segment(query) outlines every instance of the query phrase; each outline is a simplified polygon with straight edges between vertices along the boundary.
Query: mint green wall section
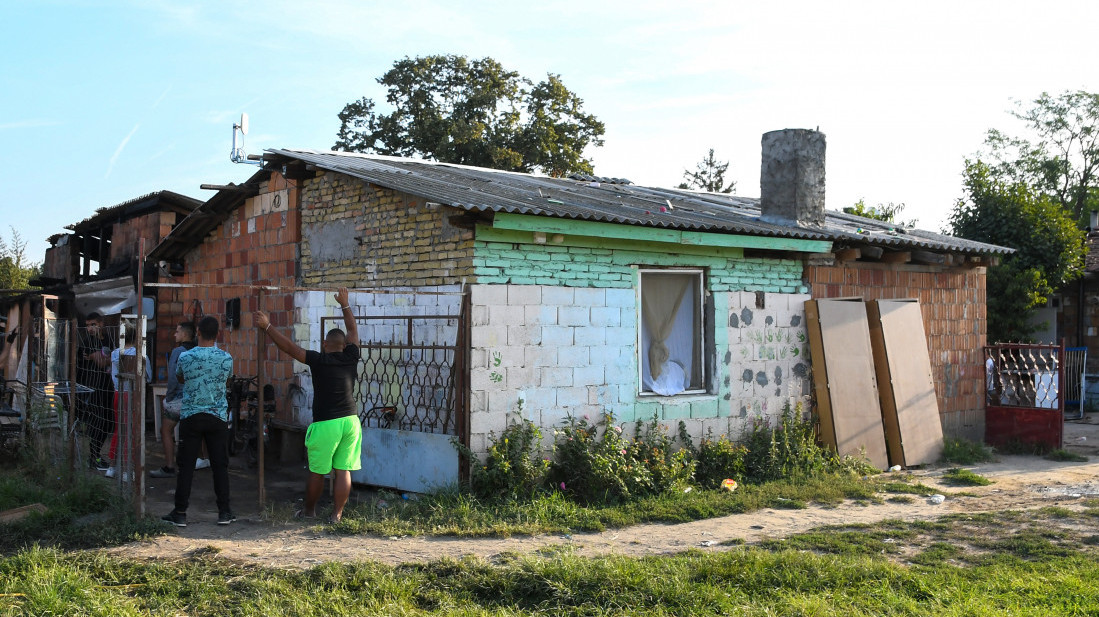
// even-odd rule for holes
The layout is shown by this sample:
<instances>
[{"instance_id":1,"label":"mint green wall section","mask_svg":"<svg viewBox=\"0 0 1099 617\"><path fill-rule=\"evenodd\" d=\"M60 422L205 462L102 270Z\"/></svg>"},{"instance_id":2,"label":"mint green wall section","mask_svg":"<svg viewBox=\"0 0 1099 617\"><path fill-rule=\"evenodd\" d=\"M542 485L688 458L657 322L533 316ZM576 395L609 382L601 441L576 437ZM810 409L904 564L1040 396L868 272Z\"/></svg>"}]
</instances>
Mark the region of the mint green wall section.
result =
<instances>
[{"instance_id":1,"label":"mint green wall section","mask_svg":"<svg viewBox=\"0 0 1099 617\"><path fill-rule=\"evenodd\" d=\"M495 230L479 227L474 247L474 273L479 284L559 285L570 287L632 288L638 267L691 267L708 269L708 287L711 292L740 291L758 291L784 293L805 293L801 260L743 257L743 249L718 247L678 247L674 245L610 239L589 239L585 241L570 237L570 244L532 243L532 233Z\"/></svg>"}]
</instances>

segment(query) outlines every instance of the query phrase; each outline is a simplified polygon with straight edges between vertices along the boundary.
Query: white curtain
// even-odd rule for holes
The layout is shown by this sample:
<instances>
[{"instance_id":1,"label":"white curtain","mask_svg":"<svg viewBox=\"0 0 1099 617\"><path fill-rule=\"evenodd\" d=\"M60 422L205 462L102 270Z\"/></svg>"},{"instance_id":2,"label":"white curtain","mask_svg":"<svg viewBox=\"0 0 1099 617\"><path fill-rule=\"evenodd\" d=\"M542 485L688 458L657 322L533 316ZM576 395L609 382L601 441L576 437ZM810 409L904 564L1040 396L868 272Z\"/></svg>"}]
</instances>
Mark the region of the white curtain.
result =
<instances>
[{"instance_id":1,"label":"white curtain","mask_svg":"<svg viewBox=\"0 0 1099 617\"><path fill-rule=\"evenodd\" d=\"M643 390L665 395L677 394L691 387L692 377L696 372L695 361L697 323L697 286L698 276L694 274L656 274L644 273L642 280L642 377Z\"/></svg>"}]
</instances>

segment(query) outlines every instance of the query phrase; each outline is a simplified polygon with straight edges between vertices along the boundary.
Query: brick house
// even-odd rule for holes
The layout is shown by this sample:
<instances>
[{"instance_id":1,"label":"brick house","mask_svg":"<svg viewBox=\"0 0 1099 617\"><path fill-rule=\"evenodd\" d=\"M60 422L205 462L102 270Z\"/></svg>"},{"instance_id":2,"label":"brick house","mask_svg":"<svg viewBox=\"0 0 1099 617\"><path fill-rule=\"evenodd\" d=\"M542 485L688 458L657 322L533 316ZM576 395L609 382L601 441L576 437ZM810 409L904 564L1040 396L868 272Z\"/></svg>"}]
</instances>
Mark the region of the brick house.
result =
<instances>
[{"instance_id":1,"label":"brick house","mask_svg":"<svg viewBox=\"0 0 1099 617\"><path fill-rule=\"evenodd\" d=\"M168 235L176 224L203 203L199 200L162 189L113 206L98 209L93 215L77 223L67 225L68 233L51 236L44 258L42 273L36 283L44 288L43 293L59 296L60 303L56 313L59 318L82 317L93 311L109 317L136 309L136 286L139 241L144 240L147 252ZM164 351L174 348L174 322L157 329L156 318L149 318L150 339L147 345L147 354L152 363L154 379L166 366ZM144 312L151 317L159 313L178 314L182 312L174 290L147 288L144 292ZM156 282L162 274L155 266L147 266L143 273L145 282Z\"/></svg>"},{"instance_id":2,"label":"brick house","mask_svg":"<svg viewBox=\"0 0 1099 617\"><path fill-rule=\"evenodd\" d=\"M570 417L611 412L620 423L656 418L672 427L682 419L691 435L740 433L755 416L777 417L788 404L811 405L808 351L802 303L811 298L854 296L869 298L917 297L921 299L944 428L948 435L982 437L985 266L1007 249L823 210L824 136L813 131L792 130L765 134L761 199L638 186L622 179L579 176L553 178L382 156L276 149L265 152L261 169L244 185L226 187L176 227L149 257L175 265L184 306L197 301L211 314L239 298L242 314L261 306L305 348L318 348L323 328L339 323L330 288L350 286L366 359L360 393L370 454L358 481L413 489L457 478L453 437L480 454L516 411L548 430ZM268 348L263 369L275 386L282 426L306 425L311 417L306 369ZM256 334L248 316L224 340L244 374L256 373ZM410 457L423 468L408 471Z\"/></svg>"}]
</instances>

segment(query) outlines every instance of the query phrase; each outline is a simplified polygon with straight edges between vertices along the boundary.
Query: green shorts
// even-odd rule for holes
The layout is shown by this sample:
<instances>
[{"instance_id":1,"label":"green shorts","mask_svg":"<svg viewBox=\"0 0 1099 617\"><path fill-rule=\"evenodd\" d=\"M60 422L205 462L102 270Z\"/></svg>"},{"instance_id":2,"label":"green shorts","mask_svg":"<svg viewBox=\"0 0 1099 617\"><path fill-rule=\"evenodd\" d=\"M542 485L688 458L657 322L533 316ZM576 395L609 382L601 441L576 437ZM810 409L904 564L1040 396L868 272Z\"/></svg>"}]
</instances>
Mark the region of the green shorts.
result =
<instances>
[{"instance_id":1,"label":"green shorts","mask_svg":"<svg viewBox=\"0 0 1099 617\"><path fill-rule=\"evenodd\" d=\"M305 440L310 472L323 475L330 473L332 469L343 470L357 470L361 468L361 457L362 435L360 422L358 416L353 415L344 417L312 423L307 430Z\"/></svg>"}]
</instances>

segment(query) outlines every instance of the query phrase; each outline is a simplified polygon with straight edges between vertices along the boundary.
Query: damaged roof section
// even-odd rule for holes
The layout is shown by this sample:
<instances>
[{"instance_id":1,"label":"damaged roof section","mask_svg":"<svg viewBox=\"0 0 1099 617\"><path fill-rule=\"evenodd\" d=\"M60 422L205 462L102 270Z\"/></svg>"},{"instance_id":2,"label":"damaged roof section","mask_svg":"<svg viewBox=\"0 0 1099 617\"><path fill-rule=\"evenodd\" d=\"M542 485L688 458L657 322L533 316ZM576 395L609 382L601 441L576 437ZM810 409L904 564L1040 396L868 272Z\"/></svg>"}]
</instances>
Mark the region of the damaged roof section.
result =
<instances>
[{"instance_id":1,"label":"damaged roof section","mask_svg":"<svg viewBox=\"0 0 1099 617\"><path fill-rule=\"evenodd\" d=\"M311 167L349 175L372 183L473 212L503 212L671 229L830 241L838 247L853 246L877 247L897 251L941 251L974 255L1001 255L1011 253L1013 249L920 230L903 228L890 223L827 210L821 226L765 221L761 216L760 200L732 195L634 185L620 179L586 178L555 178L435 162L365 154L271 148L263 158L270 166L300 161Z\"/></svg>"}]
</instances>

